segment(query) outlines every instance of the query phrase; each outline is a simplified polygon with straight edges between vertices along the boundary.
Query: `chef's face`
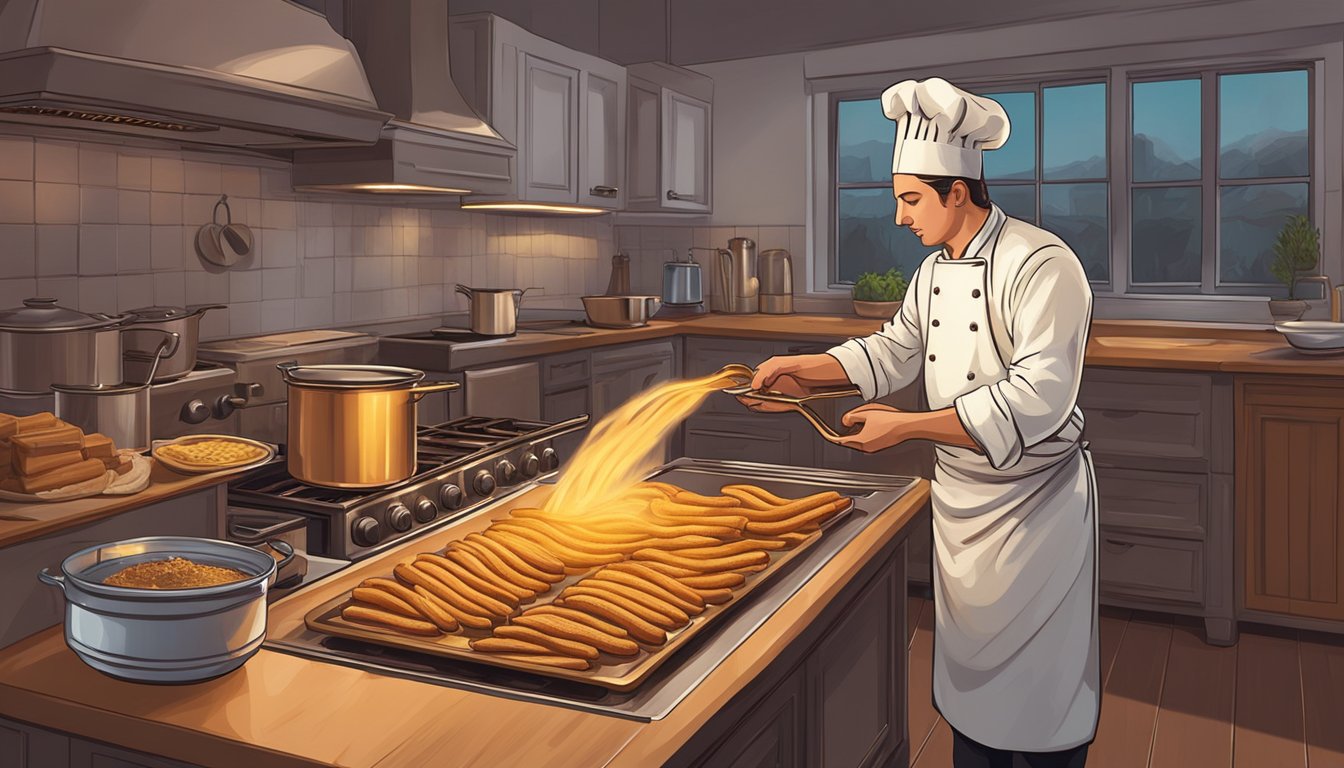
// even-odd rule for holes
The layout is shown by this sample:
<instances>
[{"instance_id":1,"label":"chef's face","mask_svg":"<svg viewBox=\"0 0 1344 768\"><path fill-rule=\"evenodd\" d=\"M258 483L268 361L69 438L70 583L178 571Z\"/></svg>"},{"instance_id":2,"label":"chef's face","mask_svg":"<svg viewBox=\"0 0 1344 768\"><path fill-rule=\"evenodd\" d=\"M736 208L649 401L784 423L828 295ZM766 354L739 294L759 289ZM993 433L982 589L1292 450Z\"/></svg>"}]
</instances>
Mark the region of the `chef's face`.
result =
<instances>
[{"instance_id":1,"label":"chef's face","mask_svg":"<svg viewBox=\"0 0 1344 768\"><path fill-rule=\"evenodd\" d=\"M969 193L964 183L955 183L944 202L935 189L915 176L906 174L893 174L893 191L896 201L895 224L907 227L928 247L942 246L958 230Z\"/></svg>"}]
</instances>

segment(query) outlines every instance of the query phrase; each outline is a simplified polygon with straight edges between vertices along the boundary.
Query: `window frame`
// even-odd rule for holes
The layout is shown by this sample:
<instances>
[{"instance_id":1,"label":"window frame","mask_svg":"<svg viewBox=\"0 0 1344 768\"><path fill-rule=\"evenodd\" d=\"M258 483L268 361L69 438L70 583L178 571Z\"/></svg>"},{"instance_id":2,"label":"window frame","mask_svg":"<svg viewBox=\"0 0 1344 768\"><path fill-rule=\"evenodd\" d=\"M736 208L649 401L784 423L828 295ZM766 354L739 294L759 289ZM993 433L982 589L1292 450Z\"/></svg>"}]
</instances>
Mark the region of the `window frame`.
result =
<instances>
[{"instance_id":1,"label":"window frame","mask_svg":"<svg viewBox=\"0 0 1344 768\"><path fill-rule=\"evenodd\" d=\"M1166 67L1154 70L1130 70L1125 81L1125 154L1124 173L1126 201L1125 295L1156 294L1198 299L1224 297L1263 297L1287 292L1279 283L1243 283L1222 281L1221 201L1223 188L1276 184L1307 184L1307 215L1318 228L1322 201L1318 201L1320 170L1317 163L1318 132L1324 127L1318 123L1317 84L1319 61L1286 59L1258 62L1229 62L1209 61L1198 67ZM1307 78L1307 175L1303 177L1269 177L1225 180L1219 176L1221 155L1221 91L1219 77L1227 75L1273 73L1305 70ZM1198 80L1200 84L1200 178L1191 180L1138 182L1133 179L1133 85L1173 80ZM1132 280L1133 190L1149 188L1195 188L1200 188L1201 214L1201 279L1199 283L1181 282L1137 282ZM1325 270L1325 253L1316 269Z\"/></svg>"},{"instance_id":2,"label":"window frame","mask_svg":"<svg viewBox=\"0 0 1344 768\"><path fill-rule=\"evenodd\" d=\"M1133 76L1182 74L1204 68L1263 70L1307 65L1312 71L1312 173L1317 185L1311 190L1310 215L1322 234L1322 265L1319 271L1336 283L1344 283L1344 223L1339 217L1340 196L1338 186L1344 161L1344 96L1338 87L1344 76L1344 41L1339 40L1336 26L1322 25L1265 31L1243 23L1233 35L1200 37L1205 27L1191 27L1181 43L1167 31L1130 45L1079 50L1047 45L1038 53L1022 53L1020 41L999 45L1000 37L960 32L954 38L989 48L983 61L913 54L894 42L869 46L874 48L810 54L805 58L805 137L809 160L806 164L807 296L831 302L847 298L849 286L833 284L834 247L832 233L836 220L830 181L833 131L829 127L829 102L834 94L874 93L899 80L941 76L958 83L998 86L1108 72L1110 84L1110 137L1125 137L1130 127L1128 79ZM1130 285L1129 256L1131 249L1130 204L1128 187L1129 141L1112 139L1110 204L1112 273L1110 290L1094 287L1094 313L1097 318L1245 324L1272 326L1264 301L1273 295L1159 293ZM1320 296L1308 286L1305 297L1311 304L1307 317L1329 316ZM897 65L884 70L871 63L885 58ZM1173 17L1174 28L1183 29L1187 21Z\"/></svg>"}]
</instances>

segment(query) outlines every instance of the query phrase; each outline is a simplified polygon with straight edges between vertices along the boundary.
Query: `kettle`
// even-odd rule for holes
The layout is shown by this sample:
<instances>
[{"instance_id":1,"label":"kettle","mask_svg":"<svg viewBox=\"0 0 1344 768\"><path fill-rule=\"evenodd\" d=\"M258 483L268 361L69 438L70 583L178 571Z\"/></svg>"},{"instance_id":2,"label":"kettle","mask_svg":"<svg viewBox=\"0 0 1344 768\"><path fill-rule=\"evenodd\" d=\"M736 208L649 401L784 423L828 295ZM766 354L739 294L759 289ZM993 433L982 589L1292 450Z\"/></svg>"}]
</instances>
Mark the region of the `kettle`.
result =
<instances>
[{"instance_id":1,"label":"kettle","mask_svg":"<svg viewBox=\"0 0 1344 768\"><path fill-rule=\"evenodd\" d=\"M793 312L792 264L790 253L784 249L770 249L762 252L759 257L760 263L760 312L768 314L789 314Z\"/></svg>"},{"instance_id":2,"label":"kettle","mask_svg":"<svg viewBox=\"0 0 1344 768\"><path fill-rule=\"evenodd\" d=\"M457 283L456 292L466 296L470 304L470 327L474 333L491 336L510 336L516 334L516 324L523 294L529 289L474 289Z\"/></svg>"},{"instance_id":3,"label":"kettle","mask_svg":"<svg viewBox=\"0 0 1344 768\"><path fill-rule=\"evenodd\" d=\"M714 283L713 300L717 311L735 314L751 314L759 311L759 281L757 277L757 259L754 241L748 238L737 237L729 240L728 249L695 247L691 250L707 250L717 253L713 271Z\"/></svg>"}]
</instances>

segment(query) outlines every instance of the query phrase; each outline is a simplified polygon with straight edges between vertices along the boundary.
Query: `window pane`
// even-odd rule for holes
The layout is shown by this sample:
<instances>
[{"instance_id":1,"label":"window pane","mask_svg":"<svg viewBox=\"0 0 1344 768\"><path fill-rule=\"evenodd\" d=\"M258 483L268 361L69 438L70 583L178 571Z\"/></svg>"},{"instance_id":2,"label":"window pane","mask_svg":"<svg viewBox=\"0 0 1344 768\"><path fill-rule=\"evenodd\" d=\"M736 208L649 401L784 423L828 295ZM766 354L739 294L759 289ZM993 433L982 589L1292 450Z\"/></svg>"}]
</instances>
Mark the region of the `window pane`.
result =
<instances>
[{"instance_id":1,"label":"window pane","mask_svg":"<svg viewBox=\"0 0 1344 768\"><path fill-rule=\"evenodd\" d=\"M984 177L989 180L1036 180L1036 123L1035 94L1031 92L991 94L987 97L999 102L1008 114L1010 125L1009 139L1002 148L984 153L983 157Z\"/></svg>"},{"instance_id":2,"label":"window pane","mask_svg":"<svg viewBox=\"0 0 1344 768\"><path fill-rule=\"evenodd\" d=\"M894 224L895 202L890 189L841 189L838 196L838 277L841 282L853 283L862 272L884 272L892 267L899 268L908 280L924 258L936 249L924 246L908 229Z\"/></svg>"},{"instance_id":3,"label":"window pane","mask_svg":"<svg viewBox=\"0 0 1344 768\"><path fill-rule=\"evenodd\" d=\"M1132 138L1133 180L1140 182L1199 179L1201 175L1201 82L1197 79L1135 83L1132 92L1133 115Z\"/></svg>"},{"instance_id":4,"label":"window pane","mask_svg":"<svg viewBox=\"0 0 1344 768\"><path fill-rule=\"evenodd\" d=\"M989 185L991 200L1000 207L1006 215L1032 223L1036 222L1036 188L1034 184L1028 185L1018 184L1014 185Z\"/></svg>"},{"instance_id":5,"label":"window pane","mask_svg":"<svg viewBox=\"0 0 1344 768\"><path fill-rule=\"evenodd\" d=\"M879 98L857 101L840 101L837 106L837 177L840 182L890 181L895 123L885 117Z\"/></svg>"},{"instance_id":6,"label":"window pane","mask_svg":"<svg viewBox=\"0 0 1344 768\"><path fill-rule=\"evenodd\" d=\"M1304 183L1222 187L1220 191L1220 248L1219 279L1225 283L1276 283L1268 268L1273 258L1273 245L1288 216L1307 214L1308 185Z\"/></svg>"},{"instance_id":7,"label":"window pane","mask_svg":"<svg viewBox=\"0 0 1344 768\"><path fill-rule=\"evenodd\" d=\"M1220 177L1225 178L1258 178L1308 175L1308 79L1306 70L1297 71L1226 75L1219 77L1219 95Z\"/></svg>"},{"instance_id":8,"label":"window pane","mask_svg":"<svg viewBox=\"0 0 1344 768\"><path fill-rule=\"evenodd\" d=\"M1106 161L1106 87L1103 82L1083 85L1045 88L1043 94L1043 178L1053 180L1105 178L1107 174Z\"/></svg>"},{"instance_id":9,"label":"window pane","mask_svg":"<svg viewBox=\"0 0 1344 768\"><path fill-rule=\"evenodd\" d=\"M1136 283L1200 283L1202 278L1201 260L1202 252L1201 187L1182 187L1178 188L1142 188L1133 190L1131 265L1131 280Z\"/></svg>"},{"instance_id":10,"label":"window pane","mask_svg":"<svg viewBox=\"0 0 1344 768\"><path fill-rule=\"evenodd\" d=\"M1109 247L1107 185L1103 183L1084 184L1048 184L1041 187L1042 227L1063 239L1078 256L1091 280L1109 281Z\"/></svg>"}]
</instances>

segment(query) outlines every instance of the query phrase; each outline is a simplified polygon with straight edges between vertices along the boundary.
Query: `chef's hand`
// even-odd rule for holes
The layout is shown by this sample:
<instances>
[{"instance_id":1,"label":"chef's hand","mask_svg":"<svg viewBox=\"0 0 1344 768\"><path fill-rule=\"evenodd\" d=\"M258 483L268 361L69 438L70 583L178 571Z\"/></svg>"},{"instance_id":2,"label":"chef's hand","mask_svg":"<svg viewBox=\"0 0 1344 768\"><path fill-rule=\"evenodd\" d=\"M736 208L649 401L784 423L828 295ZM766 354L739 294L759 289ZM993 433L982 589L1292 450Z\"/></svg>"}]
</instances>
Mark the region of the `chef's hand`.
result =
<instances>
[{"instance_id":1,"label":"chef's hand","mask_svg":"<svg viewBox=\"0 0 1344 768\"><path fill-rule=\"evenodd\" d=\"M847 412L842 418L842 423L848 427L860 426L857 431L843 436L836 442L840 445L861 451L871 453L895 446L909 438L908 431L910 420L910 413L880 404L865 404Z\"/></svg>"},{"instance_id":2,"label":"chef's hand","mask_svg":"<svg viewBox=\"0 0 1344 768\"><path fill-rule=\"evenodd\" d=\"M782 374L775 377L768 390L782 394L797 397L801 397L810 393L808 388L790 374ZM737 396L738 400L749 409L758 412L783 412L791 410L791 406L781 403L760 400L747 396ZM754 390L760 388L753 386ZM760 374L758 369L757 378Z\"/></svg>"}]
</instances>

